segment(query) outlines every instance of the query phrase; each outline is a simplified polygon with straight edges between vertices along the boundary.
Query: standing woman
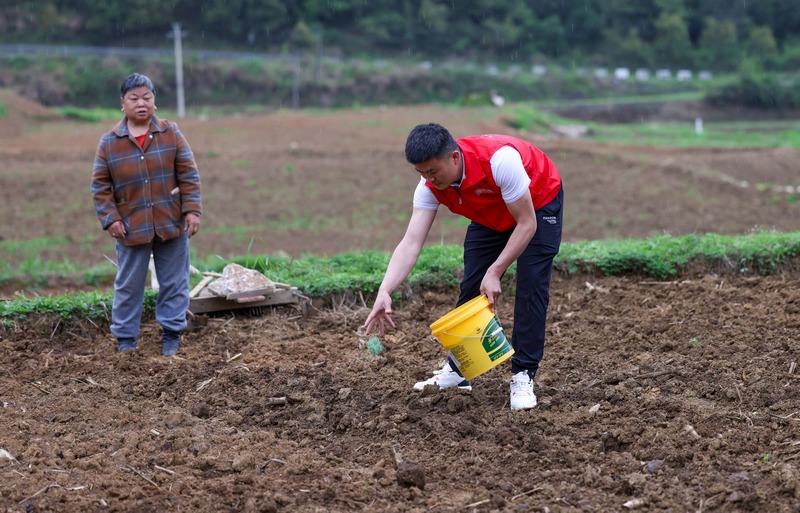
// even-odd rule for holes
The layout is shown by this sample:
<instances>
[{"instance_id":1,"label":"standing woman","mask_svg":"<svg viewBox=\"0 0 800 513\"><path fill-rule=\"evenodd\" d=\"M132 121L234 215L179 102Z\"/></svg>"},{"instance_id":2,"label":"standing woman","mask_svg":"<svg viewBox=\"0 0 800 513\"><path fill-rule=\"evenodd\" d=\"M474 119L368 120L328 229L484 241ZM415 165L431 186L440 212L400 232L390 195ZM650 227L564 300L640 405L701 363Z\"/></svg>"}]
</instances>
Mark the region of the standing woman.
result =
<instances>
[{"instance_id":1,"label":"standing woman","mask_svg":"<svg viewBox=\"0 0 800 513\"><path fill-rule=\"evenodd\" d=\"M102 226L116 242L118 268L114 286L111 333L117 338L119 352L135 351L140 328L146 279L152 252L159 285L155 319L163 327L162 354L170 357L177 352L189 305L189 238L199 231L201 208L201 191L199 173L189 144L174 122L160 119L154 115L156 91L151 80L145 75L134 73L124 79L119 90L124 118L100 139L94 161L91 187L97 215Z\"/></svg>"}]
</instances>

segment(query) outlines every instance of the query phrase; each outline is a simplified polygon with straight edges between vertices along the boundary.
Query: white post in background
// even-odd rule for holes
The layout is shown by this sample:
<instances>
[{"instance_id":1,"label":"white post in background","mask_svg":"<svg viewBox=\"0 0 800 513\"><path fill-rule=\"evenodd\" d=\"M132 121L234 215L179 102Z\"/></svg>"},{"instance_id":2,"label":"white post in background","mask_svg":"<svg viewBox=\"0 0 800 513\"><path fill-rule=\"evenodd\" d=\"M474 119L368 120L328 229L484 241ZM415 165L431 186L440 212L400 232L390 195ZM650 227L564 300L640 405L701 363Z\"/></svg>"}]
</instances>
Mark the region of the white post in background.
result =
<instances>
[{"instance_id":1,"label":"white post in background","mask_svg":"<svg viewBox=\"0 0 800 513\"><path fill-rule=\"evenodd\" d=\"M702 118L696 116L695 121L695 133L700 136L703 132L703 122Z\"/></svg>"},{"instance_id":2,"label":"white post in background","mask_svg":"<svg viewBox=\"0 0 800 513\"><path fill-rule=\"evenodd\" d=\"M167 35L174 39L174 45L176 73L177 116L179 118L185 118L185 113L184 84L183 75L182 48L182 38L187 34L181 31L180 23L174 21L172 27L172 32Z\"/></svg>"}]
</instances>

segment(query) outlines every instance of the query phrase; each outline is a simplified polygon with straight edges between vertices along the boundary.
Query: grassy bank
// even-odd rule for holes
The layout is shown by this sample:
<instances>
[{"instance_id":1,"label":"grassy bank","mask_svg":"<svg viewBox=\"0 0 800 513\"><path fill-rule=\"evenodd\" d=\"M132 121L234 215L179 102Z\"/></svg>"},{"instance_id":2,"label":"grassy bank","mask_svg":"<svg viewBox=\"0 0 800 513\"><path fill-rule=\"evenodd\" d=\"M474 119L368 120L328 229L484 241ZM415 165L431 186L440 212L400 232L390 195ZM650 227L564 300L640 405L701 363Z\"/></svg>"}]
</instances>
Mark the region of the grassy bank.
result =
<instances>
[{"instance_id":1,"label":"grassy bank","mask_svg":"<svg viewBox=\"0 0 800 513\"><path fill-rule=\"evenodd\" d=\"M793 268L795 260L800 254L800 231L787 233L773 232L757 232L740 236L725 236L713 234L672 237L664 235L641 240L584 241L564 244L555 261L555 271L567 276L582 273L606 275L638 275L660 280L670 280L692 272L737 273L747 275L765 275ZM307 296L317 298L355 292L370 295L379 287L390 254L368 251L359 253L345 253L329 257L308 256L296 259L251 255L232 260L246 267L258 270L277 282L290 283ZM27 298L21 297L0 303L0 321L5 328L14 328L18 322L40 315L54 316L67 322L77 319L106 320L111 309L112 291L82 292L64 296ZM461 247L454 245L425 247L416 268L407 281L407 286L414 291L457 285L462 268ZM218 259L194 264L203 271L220 272L229 262ZM155 304L155 292L147 290L145 310L151 314ZM513 285L513 265L504 278L508 291Z\"/></svg>"}]
</instances>

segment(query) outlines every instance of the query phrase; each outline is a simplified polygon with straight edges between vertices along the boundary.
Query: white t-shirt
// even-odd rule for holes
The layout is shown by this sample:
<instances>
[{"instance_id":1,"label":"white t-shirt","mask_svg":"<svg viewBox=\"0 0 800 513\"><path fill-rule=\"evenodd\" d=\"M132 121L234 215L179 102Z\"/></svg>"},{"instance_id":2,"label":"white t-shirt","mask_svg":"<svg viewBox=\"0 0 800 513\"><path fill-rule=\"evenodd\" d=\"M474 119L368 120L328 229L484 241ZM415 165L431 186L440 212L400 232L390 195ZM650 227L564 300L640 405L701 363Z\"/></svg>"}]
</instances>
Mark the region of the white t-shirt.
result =
<instances>
[{"instance_id":1,"label":"white t-shirt","mask_svg":"<svg viewBox=\"0 0 800 513\"><path fill-rule=\"evenodd\" d=\"M517 150L510 146L503 146L492 155L490 162L493 178L500 189L503 200L508 204L516 201L522 197L530 185L530 180L524 167L520 155ZM440 203L430 188L425 185L426 179L420 176L420 181L415 190L413 200L413 207L425 210L437 210ZM465 176L462 170L462 182ZM455 188L459 185L450 185Z\"/></svg>"}]
</instances>

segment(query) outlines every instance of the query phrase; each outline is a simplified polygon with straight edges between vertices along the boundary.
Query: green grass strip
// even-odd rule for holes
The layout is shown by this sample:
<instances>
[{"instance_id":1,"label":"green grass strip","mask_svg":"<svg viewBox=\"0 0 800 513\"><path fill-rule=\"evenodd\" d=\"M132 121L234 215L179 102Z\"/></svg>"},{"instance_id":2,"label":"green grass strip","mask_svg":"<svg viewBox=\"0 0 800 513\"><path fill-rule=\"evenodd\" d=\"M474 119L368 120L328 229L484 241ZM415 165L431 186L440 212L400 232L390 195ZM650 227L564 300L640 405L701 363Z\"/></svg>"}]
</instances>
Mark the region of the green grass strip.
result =
<instances>
[{"instance_id":1,"label":"green grass strip","mask_svg":"<svg viewBox=\"0 0 800 513\"><path fill-rule=\"evenodd\" d=\"M122 117L119 109L105 108L85 108L73 106L65 106L63 107L58 107L54 109L66 118L89 123L94 123L113 120L117 120Z\"/></svg>"},{"instance_id":2,"label":"green grass strip","mask_svg":"<svg viewBox=\"0 0 800 513\"><path fill-rule=\"evenodd\" d=\"M563 244L554 264L557 271L568 275L585 272L607 275L642 275L661 280L674 279L691 266L746 275L766 275L778 272L800 255L800 232L780 232L760 231L745 235L729 236L714 234L676 236L661 235L641 240L634 239L572 242ZM233 262L260 271L274 281L294 285L305 295L318 298L349 291L376 293L391 255L385 252L365 251L357 253L345 253L327 257L310 255L295 259L289 258L250 255L227 261L217 258L211 262L196 264L200 269L219 272L229 263ZM0 303L0 323L9 326L16 320L35 315L55 315L65 319L73 318L106 319L112 304L112 291L102 292L81 292L65 296L28 298L22 297ZM424 247L418 262L406 283L417 289L457 285L462 271L462 247L454 245ZM145 311L152 314L155 304L155 291L146 290ZM513 265L505 277L510 280L515 270Z\"/></svg>"},{"instance_id":3,"label":"green grass strip","mask_svg":"<svg viewBox=\"0 0 800 513\"><path fill-rule=\"evenodd\" d=\"M554 126L582 125L587 127L590 133L584 139L619 144L646 145L683 148L688 147L711 147L730 148L753 147L777 147L800 148L800 126L793 120L705 122L701 133L697 134L694 122L657 122L612 124L582 121L562 117L542 111L532 104L519 104L509 108L510 117L507 121L512 127L534 133L548 135Z\"/></svg>"},{"instance_id":4,"label":"green grass strip","mask_svg":"<svg viewBox=\"0 0 800 513\"><path fill-rule=\"evenodd\" d=\"M693 235L674 237L663 235L641 240L582 241L563 245L555 263L558 269L570 274L578 272L599 272L605 275L640 274L663 280L675 278L691 264L746 274L771 274L777 272L787 261L800 255L800 232L781 233L764 231L740 236L727 236L715 234Z\"/></svg>"}]
</instances>

